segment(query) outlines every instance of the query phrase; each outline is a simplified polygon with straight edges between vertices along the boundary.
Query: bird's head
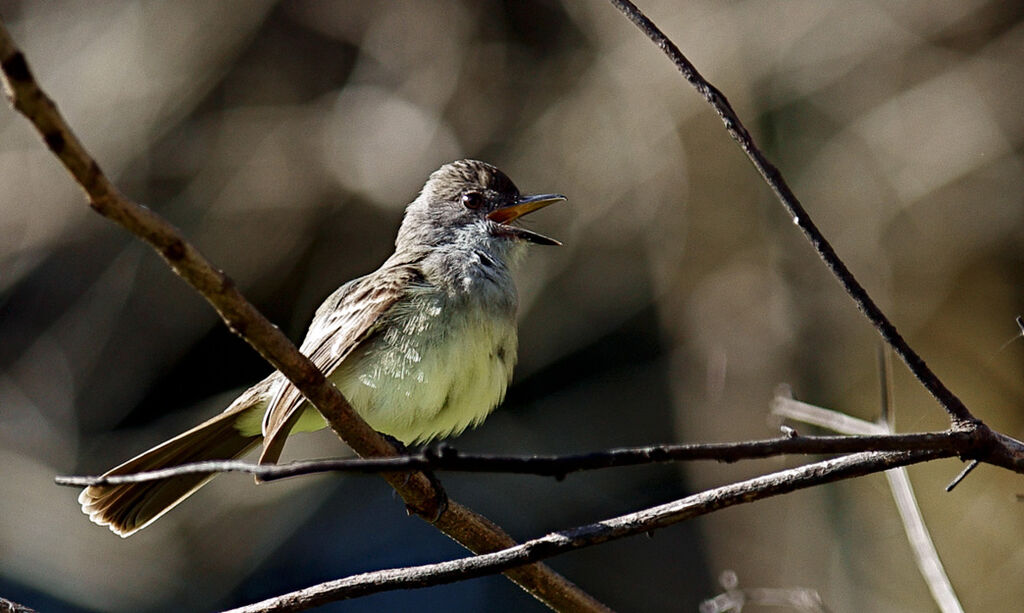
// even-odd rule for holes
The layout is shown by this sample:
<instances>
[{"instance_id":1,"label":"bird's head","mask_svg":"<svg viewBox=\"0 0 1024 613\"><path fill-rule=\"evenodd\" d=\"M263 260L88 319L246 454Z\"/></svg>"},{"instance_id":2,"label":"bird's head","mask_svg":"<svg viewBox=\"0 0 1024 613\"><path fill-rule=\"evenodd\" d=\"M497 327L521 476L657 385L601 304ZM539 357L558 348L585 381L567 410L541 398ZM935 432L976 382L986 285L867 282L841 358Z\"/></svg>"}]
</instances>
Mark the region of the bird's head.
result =
<instances>
[{"instance_id":1,"label":"bird's head","mask_svg":"<svg viewBox=\"0 0 1024 613\"><path fill-rule=\"evenodd\" d=\"M418 197L407 207L404 220L396 242L398 248L415 246L434 247L451 244L489 245L499 251L505 251L524 242L546 245L560 245L557 241L513 223L521 217L553 203L565 200L564 196L556 194L522 196L513 182L501 171L492 165L474 160L460 160L444 165L431 175Z\"/></svg>"}]
</instances>

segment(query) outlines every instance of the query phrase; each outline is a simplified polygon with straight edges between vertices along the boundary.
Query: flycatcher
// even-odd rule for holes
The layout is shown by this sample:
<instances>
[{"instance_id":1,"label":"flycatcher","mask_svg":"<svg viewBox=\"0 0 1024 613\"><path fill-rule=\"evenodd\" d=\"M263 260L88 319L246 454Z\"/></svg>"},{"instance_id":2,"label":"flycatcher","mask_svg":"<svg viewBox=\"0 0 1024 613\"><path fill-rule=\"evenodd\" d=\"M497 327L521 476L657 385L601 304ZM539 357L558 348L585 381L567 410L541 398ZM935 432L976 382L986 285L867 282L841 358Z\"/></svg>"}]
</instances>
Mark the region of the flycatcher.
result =
<instances>
[{"instance_id":1,"label":"flycatcher","mask_svg":"<svg viewBox=\"0 0 1024 613\"><path fill-rule=\"evenodd\" d=\"M517 293L511 272L529 243L558 246L559 242L514 224L519 217L566 198L556 194L523 196L506 174L484 161L462 160L445 165L431 175L418 197L407 208L395 242L395 251L378 270L340 286L317 310L300 349L338 387L354 409L375 429L410 444L453 435L482 422L503 398L517 358ZM290 432L311 431L327 427L322 417L284 376L277 371L239 396L223 413L108 471L107 475L153 470L198 461L236 458L263 442L261 463L275 463ZM147 526L205 484L213 474L180 476L154 482L86 487L78 500L92 521L126 537Z\"/></svg>"}]
</instances>

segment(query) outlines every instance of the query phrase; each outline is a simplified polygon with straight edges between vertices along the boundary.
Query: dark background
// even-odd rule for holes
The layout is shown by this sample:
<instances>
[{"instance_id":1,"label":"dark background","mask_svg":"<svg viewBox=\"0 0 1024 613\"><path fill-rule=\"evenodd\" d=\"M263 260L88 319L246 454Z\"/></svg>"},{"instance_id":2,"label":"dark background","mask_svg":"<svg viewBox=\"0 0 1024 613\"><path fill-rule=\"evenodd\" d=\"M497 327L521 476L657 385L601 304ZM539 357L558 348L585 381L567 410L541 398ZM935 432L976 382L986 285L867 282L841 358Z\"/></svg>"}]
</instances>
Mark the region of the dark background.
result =
<instances>
[{"instance_id":1,"label":"dark background","mask_svg":"<svg viewBox=\"0 0 1024 613\"><path fill-rule=\"evenodd\" d=\"M659 442L740 440L777 434L767 406L778 383L789 383L802 400L872 420L878 415L877 337L822 267L710 111L654 46L606 2L37 2L0 0L0 11L38 76L91 151L126 194L170 219L296 341L321 300L341 282L374 269L389 253L402 210L431 171L453 158L476 157L503 167L524 192L562 192L570 201L531 218L532 227L565 241L560 249L534 248L521 270L521 361L506 402L483 426L453 441L460 450L500 453L564 453ZM89 523L74 501L77 491L52 485L54 474L99 472L211 415L269 367L146 247L87 209L79 192L22 117L3 108L0 121L0 595L46 611L171 611L224 609L347 574L463 556L459 546L413 518L379 478L325 476L255 487L247 476L223 476L148 529L125 541ZM1024 342L1011 343L1024 302L1020 246L1024 227L1024 26L1019 2L720 2L643 1L642 6L730 99L847 262L916 348L980 417L1009 434L1021 437ZM736 508L659 532L556 558L550 564L596 596L624 611L691 611L718 591L717 574L733 568L743 587L816 588L833 612L934 609L918 574L884 479L875 476ZM627 512L800 461L792 458L753 463L619 469L555 480L523 476L443 475L449 493L522 539ZM941 489L961 468L949 459L909 470L936 544L966 610L1000 610L1024 599L1020 478L983 466L949 495ZM540 611L540 605L500 577L377 596L323 610ZM896 423L901 432L943 428L945 415L899 365L896 369ZM325 432L293 437L287 458L343 456L345 447Z\"/></svg>"}]
</instances>

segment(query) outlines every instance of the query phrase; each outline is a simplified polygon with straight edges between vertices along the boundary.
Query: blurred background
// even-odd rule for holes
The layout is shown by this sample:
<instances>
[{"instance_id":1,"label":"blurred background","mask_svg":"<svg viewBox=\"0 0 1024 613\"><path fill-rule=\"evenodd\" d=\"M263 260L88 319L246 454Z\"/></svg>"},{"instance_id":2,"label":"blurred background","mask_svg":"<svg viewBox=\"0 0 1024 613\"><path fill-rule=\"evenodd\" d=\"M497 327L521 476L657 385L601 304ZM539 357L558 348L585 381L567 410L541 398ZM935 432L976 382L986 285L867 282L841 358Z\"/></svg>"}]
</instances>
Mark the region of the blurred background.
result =
<instances>
[{"instance_id":1,"label":"blurred background","mask_svg":"<svg viewBox=\"0 0 1024 613\"><path fill-rule=\"evenodd\" d=\"M607 3L590 1L130 2L0 0L0 13L41 81L90 150L126 194L171 220L297 342L319 302L340 283L374 269L389 254L402 211L434 168L461 156L485 159L504 169L524 192L562 192L570 201L531 218L532 226L565 242L564 248L534 248L521 270L521 362L506 402L484 425L452 442L459 450L511 454L576 452L650 443L730 441L778 435L767 407L777 385L788 382L798 399L873 420L879 415L878 338L822 266L711 111L659 51ZM377 478L325 476L255 487L246 475L222 476L156 524L126 541L88 522L75 501L78 491L53 485L55 474L98 473L222 409L269 369L152 251L94 213L25 120L4 106L0 118L0 595L44 611L205 611L239 605L351 573L451 559L465 552L423 522L407 518L400 500ZM1013 318L1024 311L1024 3L979 0L760 2L644 0L640 5L727 96L842 256L916 349L981 418L1009 435L1024 437L1024 348ZM556 558L550 564L611 606L627 611L690 611L720 591L716 576L733 569L742 587L811 588L835 612L933 610L882 475L877 475L727 510L669 529ZM711 463L619 469L555 480L526 476L442 475L449 493L522 539L627 512L805 461L789 458L725 466ZM984 465L949 495L942 490L962 466L947 460L909 469L940 555L966 610L1003 610L1024 599L1024 485L1019 476ZM323 610L532 611L542 606L500 577L347 602ZM896 426L905 432L944 428L948 420L899 363L895 369ZM330 433L294 436L286 458L329 457L349 453Z\"/></svg>"}]
</instances>

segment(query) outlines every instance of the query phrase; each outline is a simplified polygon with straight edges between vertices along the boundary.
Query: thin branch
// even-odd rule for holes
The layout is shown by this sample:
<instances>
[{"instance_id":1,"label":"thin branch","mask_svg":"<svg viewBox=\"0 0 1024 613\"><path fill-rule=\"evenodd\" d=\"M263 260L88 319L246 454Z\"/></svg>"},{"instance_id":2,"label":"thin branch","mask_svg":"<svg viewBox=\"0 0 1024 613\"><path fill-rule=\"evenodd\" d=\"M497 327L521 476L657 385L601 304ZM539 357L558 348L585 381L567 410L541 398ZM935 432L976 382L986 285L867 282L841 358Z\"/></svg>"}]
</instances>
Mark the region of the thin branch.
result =
<instances>
[{"instance_id":1,"label":"thin branch","mask_svg":"<svg viewBox=\"0 0 1024 613\"><path fill-rule=\"evenodd\" d=\"M118 191L67 124L54 103L38 85L22 52L17 48L0 18L0 66L6 91L15 109L25 115L41 135L48 148L54 153L85 192L91 207L148 243L164 258L174 271L208 300L232 331L242 337L278 370L283 373L323 415L334 431L360 456L395 456L397 451L357 415L342 395L281 331L262 315L236 288L234 282L193 247L179 231L156 213L128 199ZM431 519L436 527L472 551L480 553L513 546L516 542L497 526L485 518L454 502L445 506L430 480L423 473L382 475L402 497L408 508L424 518ZM604 611L606 607L546 566L536 565L511 571L508 576L532 595L554 609Z\"/></svg>"},{"instance_id":2,"label":"thin branch","mask_svg":"<svg viewBox=\"0 0 1024 613\"><path fill-rule=\"evenodd\" d=\"M771 403L771 414L823 428L845 435L868 436L878 436L885 437L891 435L885 425L856 418L841 412L824 408L794 399L786 391L775 395Z\"/></svg>"},{"instance_id":3,"label":"thin branch","mask_svg":"<svg viewBox=\"0 0 1024 613\"><path fill-rule=\"evenodd\" d=\"M950 581L940 557L935 547L917 501L909 476L905 468L899 468L885 473L888 482L919 570L934 600L942 613L963 613L963 609Z\"/></svg>"},{"instance_id":4,"label":"thin branch","mask_svg":"<svg viewBox=\"0 0 1024 613\"><path fill-rule=\"evenodd\" d=\"M947 451L930 450L911 452L867 452L827 460L712 489L675 501L571 529L549 534L494 553L434 564L366 573L324 583L233 610L229 613L261 613L277 611L297 611L334 601L392 590L426 587L497 573L516 565L526 564L575 550L634 535L646 533L725 508L828 483L949 456Z\"/></svg>"},{"instance_id":5,"label":"thin branch","mask_svg":"<svg viewBox=\"0 0 1024 613\"><path fill-rule=\"evenodd\" d=\"M438 450L428 448L419 453L388 458L346 459L330 459L292 462L280 465L261 465L240 461L209 461L186 464L164 469L122 475L56 477L57 484L77 487L150 481L190 474L238 472L256 475L263 482L304 475L331 472L379 473L385 472L446 471L527 474L562 478L573 472L657 463L705 460L729 462L791 454L842 454L870 451L943 451L953 455L973 447L969 433L951 430L943 432L857 436L802 436L730 443L664 445L616 449L591 453L559 456L555 455L505 456L461 453L447 445Z\"/></svg>"},{"instance_id":6,"label":"thin branch","mask_svg":"<svg viewBox=\"0 0 1024 613\"><path fill-rule=\"evenodd\" d=\"M609 0L668 56L686 80L706 99L723 121L730 136L737 142L780 201L793 221L802 231L825 264L887 343L891 345L913 374L950 415L954 427L968 429L978 426L978 421L962 402L935 374L920 356L913 350L855 277L811 219L778 170L761 151L725 96L705 79L667 36L629 0Z\"/></svg>"},{"instance_id":7,"label":"thin branch","mask_svg":"<svg viewBox=\"0 0 1024 613\"><path fill-rule=\"evenodd\" d=\"M772 403L772 412L776 414L845 434L856 435L889 435L890 431L885 424L875 423L857 419L839 412L820 408L791 398L784 388L775 397ZM967 430L968 438L973 444L961 450L960 456L964 459L978 460L1024 474L1024 443L1016 439L992 430L983 424L976 428Z\"/></svg>"},{"instance_id":8,"label":"thin branch","mask_svg":"<svg viewBox=\"0 0 1024 613\"><path fill-rule=\"evenodd\" d=\"M828 610L817 591L809 588L740 588L738 578L734 571L726 570L721 573L719 581L725 591L712 598L703 601L699 608L699 613L725 613L729 611L741 612L747 604L768 607L782 607L801 613L828 613Z\"/></svg>"}]
</instances>

